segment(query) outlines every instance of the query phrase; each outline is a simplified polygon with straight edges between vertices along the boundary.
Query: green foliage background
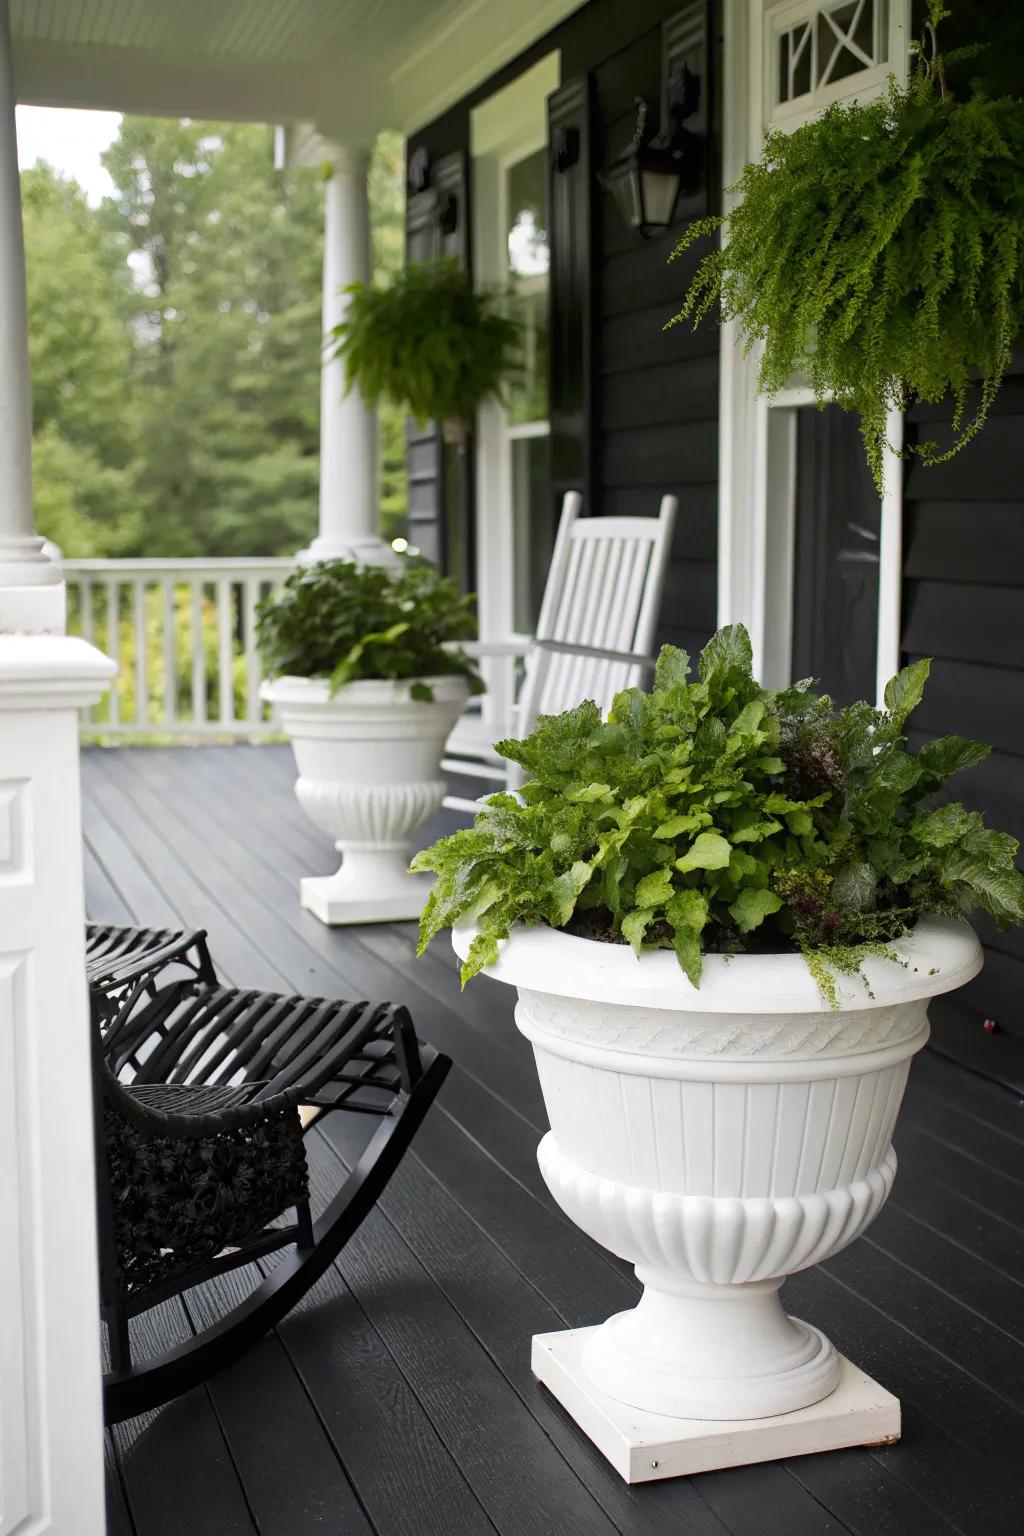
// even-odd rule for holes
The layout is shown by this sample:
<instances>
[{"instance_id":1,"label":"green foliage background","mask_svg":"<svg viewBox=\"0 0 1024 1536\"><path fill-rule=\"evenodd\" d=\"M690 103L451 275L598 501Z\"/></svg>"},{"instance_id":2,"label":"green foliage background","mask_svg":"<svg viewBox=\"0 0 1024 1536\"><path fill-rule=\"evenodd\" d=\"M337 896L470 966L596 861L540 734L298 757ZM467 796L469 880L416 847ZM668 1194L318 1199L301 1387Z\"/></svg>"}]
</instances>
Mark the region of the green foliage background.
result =
<instances>
[{"instance_id":1,"label":"green foliage background","mask_svg":"<svg viewBox=\"0 0 1024 1536\"><path fill-rule=\"evenodd\" d=\"M94 209L75 185L41 164L23 173L34 419L34 479L37 525L71 557L288 555L312 538L317 520L319 384L323 186L319 171L276 172L270 127L124 117L118 137L102 158L117 191ZM401 265L403 238L402 143L398 135L383 135L374 152L370 180L375 275L387 276ZM389 537L403 530L405 514L404 418L386 407L380 421L382 527Z\"/></svg>"}]
</instances>

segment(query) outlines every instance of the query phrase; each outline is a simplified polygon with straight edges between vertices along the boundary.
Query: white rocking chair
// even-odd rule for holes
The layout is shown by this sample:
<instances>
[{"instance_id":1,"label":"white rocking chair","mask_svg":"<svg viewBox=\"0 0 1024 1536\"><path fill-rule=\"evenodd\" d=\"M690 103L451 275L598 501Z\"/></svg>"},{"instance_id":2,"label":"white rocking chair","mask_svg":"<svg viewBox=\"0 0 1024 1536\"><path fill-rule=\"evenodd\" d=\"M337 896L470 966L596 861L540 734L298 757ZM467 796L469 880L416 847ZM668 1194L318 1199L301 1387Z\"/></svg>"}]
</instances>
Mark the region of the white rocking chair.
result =
<instances>
[{"instance_id":1,"label":"white rocking chair","mask_svg":"<svg viewBox=\"0 0 1024 1536\"><path fill-rule=\"evenodd\" d=\"M638 684L654 664L651 655L678 507L675 496L664 495L658 517L581 517L582 497L571 491L565 497L535 635L531 639L469 643L465 648L478 658L526 658L519 700L512 707L511 736L521 739L530 733L539 715L559 713L590 698L606 713L618 691ZM448 757L442 766L450 773L469 772L502 781L513 790L523 781L516 764L488 764L485 769ZM449 809L473 812L480 808L475 801L451 795L442 802Z\"/></svg>"}]
</instances>

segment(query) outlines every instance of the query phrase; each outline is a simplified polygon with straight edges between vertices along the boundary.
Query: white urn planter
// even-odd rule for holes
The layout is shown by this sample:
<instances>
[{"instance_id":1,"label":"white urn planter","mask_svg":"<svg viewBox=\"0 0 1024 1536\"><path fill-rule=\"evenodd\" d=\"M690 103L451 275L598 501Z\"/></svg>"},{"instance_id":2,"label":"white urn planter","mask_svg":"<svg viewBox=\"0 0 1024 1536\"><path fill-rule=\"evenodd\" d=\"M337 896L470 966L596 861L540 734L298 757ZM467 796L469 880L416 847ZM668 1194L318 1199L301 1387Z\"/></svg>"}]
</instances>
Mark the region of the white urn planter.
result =
<instances>
[{"instance_id":1,"label":"white urn planter","mask_svg":"<svg viewBox=\"0 0 1024 1536\"><path fill-rule=\"evenodd\" d=\"M370 678L345 684L332 696L326 679L283 676L263 683L260 696L271 703L291 741L299 776L294 791L309 819L333 840L342 857L338 871L332 876L303 878L300 887L302 905L328 925L417 918L429 891L430 877L408 873L416 831L440 806L447 787L439 770L444 744L468 698L468 682L458 674L423 679L435 694L432 703L411 698L409 682Z\"/></svg>"},{"instance_id":2,"label":"white urn planter","mask_svg":"<svg viewBox=\"0 0 1024 1536\"><path fill-rule=\"evenodd\" d=\"M931 917L895 947L905 964L872 958L863 966L868 983L839 979L840 1010L829 1010L800 955L707 956L700 989L693 988L669 951L634 953L627 947L585 940L540 926L515 929L486 973L518 988L517 1025L533 1046L551 1129L539 1144L540 1169L558 1205L593 1239L634 1265L644 1290L638 1306L594 1326L534 1340L534 1370L630 1481L898 1436L899 1403L842 1358L818 1328L787 1316L778 1293L785 1277L834 1255L863 1232L886 1200L897 1168L891 1138L913 1056L928 1040L927 1001L966 982L981 968L981 947L969 926ZM475 931L455 929L454 946L463 958Z\"/></svg>"}]
</instances>

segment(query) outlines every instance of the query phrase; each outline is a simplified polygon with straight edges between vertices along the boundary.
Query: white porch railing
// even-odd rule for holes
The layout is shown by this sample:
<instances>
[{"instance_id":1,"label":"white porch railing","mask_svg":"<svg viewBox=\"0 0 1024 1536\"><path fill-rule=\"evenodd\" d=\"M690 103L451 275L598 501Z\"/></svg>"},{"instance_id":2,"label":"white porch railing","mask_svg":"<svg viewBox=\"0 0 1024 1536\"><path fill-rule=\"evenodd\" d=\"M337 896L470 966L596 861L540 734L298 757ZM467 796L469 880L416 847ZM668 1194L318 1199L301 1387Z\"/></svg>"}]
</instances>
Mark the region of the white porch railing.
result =
<instances>
[{"instance_id":1,"label":"white porch railing","mask_svg":"<svg viewBox=\"0 0 1024 1536\"><path fill-rule=\"evenodd\" d=\"M87 713L82 729L98 736L260 736L270 729L269 712L258 698L262 674L255 632L256 606L295 566L287 557L244 559L64 560L62 564L68 587L68 630L99 646L119 667L118 678L107 696Z\"/></svg>"}]
</instances>

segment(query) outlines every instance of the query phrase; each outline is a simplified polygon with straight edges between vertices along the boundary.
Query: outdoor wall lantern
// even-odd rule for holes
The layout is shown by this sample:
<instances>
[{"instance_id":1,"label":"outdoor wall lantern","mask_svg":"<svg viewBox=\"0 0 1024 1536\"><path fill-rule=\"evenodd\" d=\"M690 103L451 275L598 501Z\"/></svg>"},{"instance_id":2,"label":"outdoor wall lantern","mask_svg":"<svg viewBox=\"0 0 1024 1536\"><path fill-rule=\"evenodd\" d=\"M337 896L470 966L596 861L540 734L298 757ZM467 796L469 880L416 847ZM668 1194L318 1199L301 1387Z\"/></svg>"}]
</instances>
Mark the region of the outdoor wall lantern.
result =
<instances>
[{"instance_id":1,"label":"outdoor wall lantern","mask_svg":"<svg viewBox=\"0 0 1024 1536\"><path fill-rule=\"evenodd\" d=\"M666 127L656 137L648 126L650 108L645 98L637 97L638 116L631 144L599 175L602 186L612 193L625 223L647 237L671 225L680 193L691 195L702 188L705 168L705 136L688 130L683 123L699 110L701 81L685 65L668 78L666 94Z\"/></svg>"}]
</instances>

